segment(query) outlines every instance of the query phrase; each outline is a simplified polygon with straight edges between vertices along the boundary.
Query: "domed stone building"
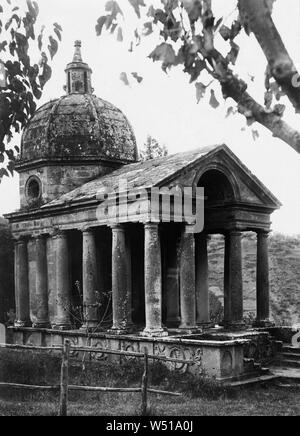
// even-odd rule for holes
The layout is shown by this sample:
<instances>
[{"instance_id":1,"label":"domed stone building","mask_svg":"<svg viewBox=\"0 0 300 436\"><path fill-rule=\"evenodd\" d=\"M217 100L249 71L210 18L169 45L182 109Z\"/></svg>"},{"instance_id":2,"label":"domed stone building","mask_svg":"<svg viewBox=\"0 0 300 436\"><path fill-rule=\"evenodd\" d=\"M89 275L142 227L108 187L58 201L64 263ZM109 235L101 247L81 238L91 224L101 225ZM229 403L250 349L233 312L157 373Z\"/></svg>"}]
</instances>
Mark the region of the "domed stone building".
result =
<instances>
[{"instance_id":1,"label":"domed stone building","mask_svg":"<svg viewBox=\"0 0 300 436\"><path fill-rule=\"evenodd\" d=\"M199 374L205 372L220 379L238 377L245 373L245 336L258 346L268 334L257 330L245 331L243 316L242 232L257 232L257 327L270 327L269 296L268 239L271 215L281 204L225 145L204 148L140 163L134 133L130 124L122 112L111 104L93 95L90 67L81 60L81 43L76 41L74 59L66 68L66 95L50 102L38 109L23 134L20 158L17 167L20 177L21 210L8 216L15 241L16 322L14 328L9 328L9 341L16 344L58 345L67 337L75 344L136 351L148 347L150 354L175 355L195 362L183 366ZM209 272L207 250L207 240L210 234L224 234L224 328L222 340L209 321Z\"/></svg>"},{"instance_id":2,"label":"domed stone building","mask_svg":"<svg viewBox=\"0 0 300 436\"><path fill-rule=\"evenodd\" d=\"M67 79L66 91L67 95L47 103L37 110L28 127L23 133L21 148L21 158L17 168L20 174L21 182L21 207L42 205L83 184L94 177L104 175L122 165L138 161L138 153L134 133L128 121L121 111L109 103L93 95L91 84L91 70L88 65L82 62L80 50L81 43L77 40L73 62L67 65L66 71Z\"/></svg>"}]
</instances>

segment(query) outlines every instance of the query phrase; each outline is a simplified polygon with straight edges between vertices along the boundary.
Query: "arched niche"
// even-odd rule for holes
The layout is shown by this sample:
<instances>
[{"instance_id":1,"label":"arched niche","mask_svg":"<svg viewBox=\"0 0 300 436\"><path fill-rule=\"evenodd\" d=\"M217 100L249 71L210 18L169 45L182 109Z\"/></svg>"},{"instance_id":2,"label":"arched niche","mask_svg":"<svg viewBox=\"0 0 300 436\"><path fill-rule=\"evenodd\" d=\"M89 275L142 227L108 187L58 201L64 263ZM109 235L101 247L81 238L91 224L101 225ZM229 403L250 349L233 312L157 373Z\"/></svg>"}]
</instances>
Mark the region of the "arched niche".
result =
<instances>
[{"instance_id":1,"label":"arched niche","mask_svg":"<svg viewBox=\"0 0 300 436\"><path fill-rule=\"evenodd\" d=\"M234 176L227 168L223 168L222 166L213 165L210 167L200 171L197 175L194 182L194 187L200 187L204 188L205 200L206 207L217 205L230 204L235 203L239 201L240 197L239 189L237 181Z\"/></svg>"}]
</instances>

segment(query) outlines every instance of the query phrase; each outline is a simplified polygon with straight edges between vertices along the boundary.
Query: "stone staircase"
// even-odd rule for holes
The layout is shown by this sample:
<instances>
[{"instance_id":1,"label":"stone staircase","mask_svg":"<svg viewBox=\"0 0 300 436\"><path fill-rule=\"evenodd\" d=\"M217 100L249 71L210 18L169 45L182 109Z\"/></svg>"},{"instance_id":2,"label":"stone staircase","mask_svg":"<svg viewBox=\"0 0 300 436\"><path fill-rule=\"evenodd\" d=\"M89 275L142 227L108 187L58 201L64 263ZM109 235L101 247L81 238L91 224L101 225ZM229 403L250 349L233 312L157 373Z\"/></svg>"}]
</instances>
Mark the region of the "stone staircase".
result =
<instances>
[{"instance_id":1,"label":"stone staircase","mask_svg":"<svg viewBox=\"0 0 300 436\"><path fill-rule=\"evenodd\" d=\"M294 368L299 369L299 373L300 371L300 348L296 348L291 346L284 346L281 353L279 357L281 366L289 368Z\"/></svg>"},{"instance_id":2,"label":"stone staircase","mask_svg":"<svg viewBox=\"0 0 300 436\"><path fill-rule=\"evenodd\" d=\"M272 373L278 377L280 385L288 387L291 386L300 386L300 348L284 345L281 351L278 355L276 361L271 369Z\"/></svg>"},{"instance_id":3,"label":"stone staircase","mask_svg":"<svg viewBox=\"0 0 300 436\"><path fill-rule=\"evenodd\" d=\"M269 368L265 367L260 363L256 363L255 359L249 358L244 358L244 374L237 379L225 383L225 386L233 388L237 387L236 388L268 383L277 381L278 376L271 372Z\"/></svg>"}]
</instances>

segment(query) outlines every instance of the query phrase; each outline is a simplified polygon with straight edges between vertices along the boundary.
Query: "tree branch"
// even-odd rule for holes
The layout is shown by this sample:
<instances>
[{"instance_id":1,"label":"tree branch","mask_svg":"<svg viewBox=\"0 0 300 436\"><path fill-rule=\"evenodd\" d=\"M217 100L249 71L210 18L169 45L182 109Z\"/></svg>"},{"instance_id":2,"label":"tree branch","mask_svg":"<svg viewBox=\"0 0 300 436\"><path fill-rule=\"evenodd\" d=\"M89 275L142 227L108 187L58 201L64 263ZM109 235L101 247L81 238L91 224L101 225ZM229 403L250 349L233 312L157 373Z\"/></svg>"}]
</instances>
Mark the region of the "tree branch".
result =
<instances>
[{"instance_id":1,"label":"tree branch","mask_svg":"<svg viewBox=\"0 0 300 436\"><path fill-rule=\"evenodd\" d=\"M272 132L273 136L282 140L292 147L296 151L300 154L300 132L294 129L282 120L282 116L274 110L267 110L254 99L247 91L247 84L241 79L237 77L229 67L228 62L214 46L213 32L211 28L206 26L203 19L203 24L206 31L204 34L204 47L201 54L210 64L213 68L212 76L220 82L224 98L231 97L238 105L238 111L249 119L254 120L262 125ZM205 44L205 40L208 34L209 44ZM250 3L253 0L245 0ZM258 0L262 3L266 0ZM300 94L299 96L299 104L300 102Z\"/></svg>"},{"instance_id":2,"label":"tree branch","mask_svg":"<svg viewBox=\"0 0 300 436\"><path fill-rule=\"evenodd\" d=\"M296 152L300 153L300 132L288 125L279 115L274 112L268 112L263 106L258 103L246 92L247 86L242 80L233 75L225 80L221 81L222 89L225 96L230 97L237 103L239 112L249 118L250 113L252 118L272 132L273 136L282 140L293 148Z\"/></svg>"},{"instance_id":3,"label":"tree branch","mask_svg":"<svg viewBox=\"0 0 300 436\"><path fill-rule=\"evenodd\" d=\"M292 103L297 112L300 112L300 87L295 87L294 84L295 77L300 77L298 72L285 46L272 18L271 14L270 5L267 4L267 0L238 0L238 4L241 15L246 17L251 30L254 34L262 49L267 59L270 71L272 75Z\"/></svg>"},{"instance_id":4,"label":"tree branch","mask_svg":"<svg viewBox=\"0 0 300 436\"><path fill-rule=\"evenodd\" d=\"M272 132L273 136L282 140L292 147L296 151L300 154L300 132L288 125L276 111L267 110L254 99L247 91L247 84L241 79L236 76L228 66L225 58L214 48L208 55L207 59L209 60L214 69L213 77L217 79L221 85L224 98L231 97L238 105L238 109L240 113L246 116L246 118L251 118L265 127Z\"/></svg>"}]
</instances>

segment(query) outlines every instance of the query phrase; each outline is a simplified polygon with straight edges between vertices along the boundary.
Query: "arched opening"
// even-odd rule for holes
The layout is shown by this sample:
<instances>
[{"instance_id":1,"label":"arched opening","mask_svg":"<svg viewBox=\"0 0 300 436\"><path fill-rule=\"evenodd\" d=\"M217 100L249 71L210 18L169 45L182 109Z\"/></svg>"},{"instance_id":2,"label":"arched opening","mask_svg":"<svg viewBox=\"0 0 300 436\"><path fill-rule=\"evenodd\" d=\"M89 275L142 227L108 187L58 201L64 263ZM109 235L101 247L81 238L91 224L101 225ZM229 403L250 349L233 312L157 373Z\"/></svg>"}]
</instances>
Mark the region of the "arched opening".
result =
<instances>
[{"instance_id":1,"label":"arched opening","mask_svg":"<svg viewBox=\"0 0 300 436\"><path fill-rule=\"evenodd\" d=\"M28 179L26 186L26 190L25 190L27 201L31 204L37 202L41 197L42 192L41 185L41 180L34 176Z\"/></svg>"},{"instance_id":2,"label":"arched opening","mask_svg":"<svg viewBox=\"0 0 300 436\"><path fill-rule=\"evenodd\" d=\"M233 187L227 176L222 172L218 170L212 169L214 170L209 170L203 174L198 183L198 187L203 187L205 195L205 204L209 206L216 205L233 202L235 198L235 195Z\"/></svg>"},{"instance_id":3,"label":"arched opening","mask_svg":"<svg viewBox=\"0 0 300 436\"><path fill-rule=\"evenodd\" d=\"M239 197L237 189L230 176L226 174L226 169L211 168L202 174L197 183L198 187L204 188L205 204L204 202L205 212L204 228L209 237L207 243L208 269L207 273L208 283L209 317L212 325L222 325L225 314L225 277L226 273L225 256L225 235L228 228L230 228L234 221L231 205L235 203Z\"/></svg>"}]
</instances>

